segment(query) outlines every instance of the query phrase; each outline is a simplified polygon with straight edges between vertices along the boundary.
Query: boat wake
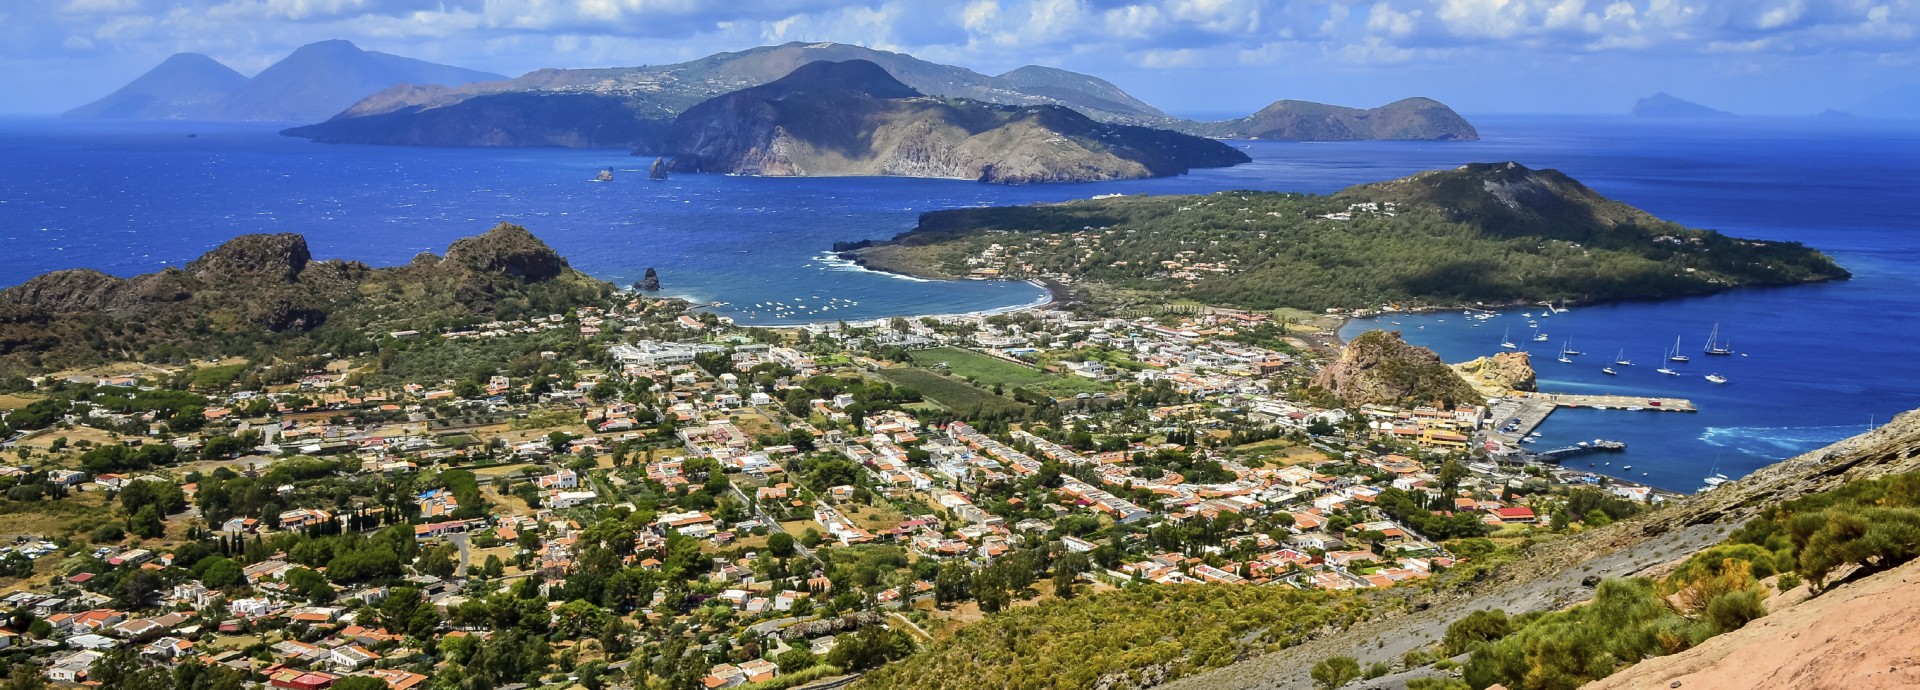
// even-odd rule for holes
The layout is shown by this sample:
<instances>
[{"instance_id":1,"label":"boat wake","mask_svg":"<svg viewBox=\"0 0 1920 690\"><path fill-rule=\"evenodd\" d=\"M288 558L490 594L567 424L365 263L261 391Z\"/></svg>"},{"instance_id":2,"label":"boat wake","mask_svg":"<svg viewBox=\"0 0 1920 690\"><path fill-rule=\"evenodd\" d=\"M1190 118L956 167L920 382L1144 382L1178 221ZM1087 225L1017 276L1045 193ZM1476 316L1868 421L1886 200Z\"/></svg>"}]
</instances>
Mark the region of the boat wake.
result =
<instances>
[{"instance_id":1,"label":"boat wake","mask_svg":"<svg viewBox=\"0 0 1920 690\"><path fill-rule=\"evenodd\" d=\"M1867 425L1840 425L1834 426L1782 427L1706 427L1698 439L1707 444L1773 460L1777 460L1821 447L1868 430Z\"/></svg>"},{"instance_id":2,"label":"boat wake","mask_svg":"<svg viewBox=\"0 0 1920 690\"><path fill-rule=\"evenodd\" d=\"M851 260L832 254L822 254L811 259L823 265L823 270L839 272L851 272L875 274L906 281L923 283L936 282L928 279L866 268Z\"/></svg>"}]
</instances>

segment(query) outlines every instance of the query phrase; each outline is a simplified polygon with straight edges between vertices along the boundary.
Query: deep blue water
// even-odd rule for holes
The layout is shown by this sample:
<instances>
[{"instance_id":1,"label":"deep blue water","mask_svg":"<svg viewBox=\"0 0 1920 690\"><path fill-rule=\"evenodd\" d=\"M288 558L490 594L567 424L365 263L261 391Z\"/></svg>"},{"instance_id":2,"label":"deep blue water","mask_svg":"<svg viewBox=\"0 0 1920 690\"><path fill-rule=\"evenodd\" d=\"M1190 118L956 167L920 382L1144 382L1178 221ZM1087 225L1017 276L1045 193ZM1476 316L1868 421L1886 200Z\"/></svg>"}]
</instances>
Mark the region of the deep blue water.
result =
<instances>
[{"instance_id":1,"label":"deep blue water","mask_svg":"<svg viewBox=\"0 0 1920 690\"><path fill-rule=\"evenodd\" d=\"M1596 437L1627 439L1635 477L1667 488L1692 489L1715 462L1730 476L1866 428L1870 420L1920 406L1920 329L1913 325L1920 289L1920 127L1781 119L1649 124L1618 118L1478 118L1484 141L1468 143L1241 143L1255 163L1163 180L1012 187L953 181L874 178L780 179L682 175L661 183L643 179L646 162L619 151L432 149L319 145L277 136L271 128L245 125L73 123L42 119L0 119L0 286L50 270L86 266L125 276L185 262L234 235L257 232L302 232L317 255L394 265L505 220L526 225L588 273L624 284L657 266L669 294L733 304L718 310L745 321L778 322L765 310L750 314L746 305L777 300L818 305L836 298L835 309L788 312L787 321L972 311L1030 303L1044 293L1025 283L918 282L854 269L821 258L834 241L889 237L912 226L919 212L959 206L1057 201L1109 193L1185 193L1249 188L1317 192L1470 162L1507 160L1561 169L1600 191L1674 221L1750 237L1797 240L1829 252L1858 277L1824 286L1735 292L1702 299L1587 307L1544 321L1542 329L1591 353L1575 366L1535 357L1547 389L1685 395L1701 402L1697 416L1564 410L1543 428L1543 444ZM1524 319L1469 328L1454 314L1401 318L1408 337L1454 360L1492 353L1506 324L1522 335ZM1654 376L1655 355L1679 336L1695 358L1683 378ZM1715 321L1746 356L1708 361L1697 352ZM1614 379L1597 371L1620 348L1641 365ZM1700 380L1711 369L1733 379L1719 388ZM618 170L612 183L587 182L606 165Z\"/></svg>"}]
</instances>

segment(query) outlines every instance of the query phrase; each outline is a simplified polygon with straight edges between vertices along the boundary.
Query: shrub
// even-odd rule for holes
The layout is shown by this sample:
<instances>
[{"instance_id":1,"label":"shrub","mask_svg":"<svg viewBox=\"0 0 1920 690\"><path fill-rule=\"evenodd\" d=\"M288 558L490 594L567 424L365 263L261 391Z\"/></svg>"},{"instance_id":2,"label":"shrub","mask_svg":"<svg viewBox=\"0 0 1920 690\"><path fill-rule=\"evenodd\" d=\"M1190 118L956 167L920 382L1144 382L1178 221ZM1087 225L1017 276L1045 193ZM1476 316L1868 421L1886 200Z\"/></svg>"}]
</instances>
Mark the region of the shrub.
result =
<instances>
[{"instance_id":1,"label":"shrub","mask_svg":"<svg viewBox=\"0 0 1920 690\"><path fill-rule=\"evenodd\" d=\"M1310 674L1318 687L1324 690L1333 690L1347 684L1361 675L1361 669L1357 659L1347 656L1335 656L1320 661L1312 667Z\"/></svg>"},{"instance_id":2,"label":"shrub","mask_svg":"<svg viewBox=\"0 0 1920 690\"><path fill-rule=\"evenodd\" d=\"M1738 629L1752 620L1767 615L1761 594L1750 590L1742 590L1722 593L1712 598L1706 606L1706 616L1719 633L1723 633Z\"/></svg>"}]
</instances>

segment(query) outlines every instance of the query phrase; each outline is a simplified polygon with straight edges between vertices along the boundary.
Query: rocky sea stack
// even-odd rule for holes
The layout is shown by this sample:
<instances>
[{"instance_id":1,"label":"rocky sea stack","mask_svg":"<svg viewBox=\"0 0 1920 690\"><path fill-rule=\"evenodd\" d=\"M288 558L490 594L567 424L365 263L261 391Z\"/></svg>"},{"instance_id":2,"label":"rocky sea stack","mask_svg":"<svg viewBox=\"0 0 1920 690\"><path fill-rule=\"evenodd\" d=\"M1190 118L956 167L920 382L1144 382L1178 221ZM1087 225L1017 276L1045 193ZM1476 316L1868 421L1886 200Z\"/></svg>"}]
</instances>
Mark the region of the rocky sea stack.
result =
<instances>
[{"instance_id":1,"label":"rocky sea stack","mask_svg":"<svg viewBox=\"0 0 1920 690\"><path fill-rule=\"evenodd\" d=\"M645 272L642 278L633 284L634 289L642 291L657 291L661 289L661 285L657 271L653 267L649 267Z\"/></svg>"}]
</instances>

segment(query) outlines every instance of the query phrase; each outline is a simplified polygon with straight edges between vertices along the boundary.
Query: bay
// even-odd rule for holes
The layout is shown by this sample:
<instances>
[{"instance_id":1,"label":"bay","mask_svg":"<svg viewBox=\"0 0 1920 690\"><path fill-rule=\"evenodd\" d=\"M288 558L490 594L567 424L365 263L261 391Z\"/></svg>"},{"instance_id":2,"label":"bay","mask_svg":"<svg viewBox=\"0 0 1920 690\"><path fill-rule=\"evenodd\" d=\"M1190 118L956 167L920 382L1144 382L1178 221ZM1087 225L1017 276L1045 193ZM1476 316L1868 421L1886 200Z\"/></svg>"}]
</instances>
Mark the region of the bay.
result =
<instances>
[{"instance_id":1,"label":"bay","mask_svg":"<svg viewBox=\"0 0 1920 690\"><path fill-rule=\"evenodd\" d=\"M124 276L182 264L231 237L256 231L306 234L316 256L392 266L504 221L523 224L592 275L626 285L655 266L669 294L723 304L714 310L745 322L768 324L1004 309L1043 300L1045 292L1026 283L918 281L861 270L827 256L835 241L887 238L912 227L920 212L953 207L1062 201L1110 193L1200 193L1236 189L1330 192L1346 186L1472 162L1513 160L1535 168L1558 168L1601 192L1676 222L1750 237L1803 242L1836 256L1857 278L1827 285L1736 291L1705 298L1581 307L1541 323L1553 338L1535 359L1546 390L1687 396L1701 403L1698 415L1562 410L1542 428L1542 446L1598 437L1629 441L1627 454L1593 461L1636 465L1631 478L1678 490L1692 490L1714 466L1731 476L1865 429L1870 422L1920 405L1920 355L1913 318L1920 299L1920 125L1796 119L1650 123L1621 118L1476 117L1482 142L1234 143L1256 159L1250 164L1167 179L1061 185L993 186L966 181L883 178L783 179L681 174L661 183L644 178L648 160L609 150L445 149L320 145L278 136L271 126L200 123L81 123L44 119L0 119L0 286L51 270L84 266ZM1342 334L1388 326L1456 361L1495 352L1501 328L1525 328L1516 314L1475 329L1448 313L1353 323ZM1656 357L1678 336L1694 360L1680 377L1655 376ZM1743 357L1705 358L1697 351L1716 322ZM1609 378L1598 369L1622 349L1638 366ZM1571 366L1553 361L1565 337L1588 354ZM604 166L616 169L614 182L589 182ZM798 306L779 311L748 306L776 301ZM1704 373L1724 373L1728 385L1707 384Z\"/></svg>"}]
</instances>

